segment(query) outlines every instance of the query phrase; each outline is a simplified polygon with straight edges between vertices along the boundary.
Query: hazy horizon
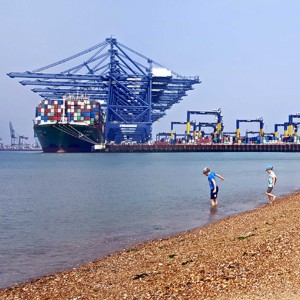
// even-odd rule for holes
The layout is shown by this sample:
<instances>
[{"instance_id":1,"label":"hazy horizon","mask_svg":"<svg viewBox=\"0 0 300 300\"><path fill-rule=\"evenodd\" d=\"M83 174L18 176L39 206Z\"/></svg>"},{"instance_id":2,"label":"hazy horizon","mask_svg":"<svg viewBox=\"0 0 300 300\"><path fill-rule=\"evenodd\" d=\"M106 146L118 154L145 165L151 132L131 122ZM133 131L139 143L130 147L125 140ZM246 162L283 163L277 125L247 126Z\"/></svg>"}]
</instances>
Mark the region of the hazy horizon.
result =
<instances>
[{"instance_id":1,"label":"hazy horizon","mask_svg":"<svg viewBox=\"0 0 300 300\"><path fill-rule=\"evenodd\" d=\"M126 1L116 0L111 3L101 0L90 0L85 2L77 0L67 0L46 2L35 0L26 1L4 0L0 3L0 33L2 38L0 68L0 79L2 91L0 99L0 135L4 144L10 144L9 121L13 123L14 128L18 133L30 137L29 142L33 142L32 122L36 106L41 99L38 95L32 92L30 86L22 86L17 79L9 78L6 73L30 71L57 61L90 47L113 35L118 41L184 76L199 76L202 83L195 86L181 102L170 109L162 120L153 124L153 139L157 132L169 131L171 121L185 121L187 110L208 110L222 108L224 131L234 131L236 119L251 119L263 116L266 132L274 132L274 123L282 123L288 121L288 115L299 112L300 87L298 80L300 73L300 42L299 37L300 21L299 17L300 1L259 0L247 1L230 0L202 1L193 0L183 1L179 0L151 1L151 5L147 2L134 0ZM257 129L257 125L248 123L241 126L241 131Z\"/></svg>"}]
</instances>

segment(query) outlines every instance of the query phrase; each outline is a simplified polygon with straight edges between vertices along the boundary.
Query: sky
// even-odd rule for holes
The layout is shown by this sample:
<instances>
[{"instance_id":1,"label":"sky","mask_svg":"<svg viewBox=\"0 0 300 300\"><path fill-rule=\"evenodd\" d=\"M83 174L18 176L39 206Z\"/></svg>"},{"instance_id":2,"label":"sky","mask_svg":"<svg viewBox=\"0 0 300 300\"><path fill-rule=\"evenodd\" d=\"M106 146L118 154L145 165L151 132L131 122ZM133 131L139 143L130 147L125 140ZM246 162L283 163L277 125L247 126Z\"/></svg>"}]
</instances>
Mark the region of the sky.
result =
<instances>
[{"instance_id":1,"label":"sky","mask_svg":"<svg viewBox=\"0 0 300 300\"><path fill-rule=\"evenodd\" d=\"M8 72L18 72L31 71L70 56L97 44L112 36L127 46L184 76L199 76L202 83L195 86L182 101L171 108L163 119L153 124L153 136L158 132L170 131L171 121L186 121L186 110L209 110L221 108L225 131L235 131L236 119L252 119L262 117L265 124L264 132L274 132L274 123L282 123L288 121L288 115L300 112L299 102L300 96L300 0L154 0L150 1L134 0L53 0L49 1L31 0L0 0L0 47L1 51L0 68L0 136L5 144L10 144L9 121L13 123L16 132L29 137L29 141L33 143L33 133L32 122L37 104L41 100L38 95L32 92L30 86L22 86L18 81L7 76ZM241 125L241 134L247 130L258 130L258 123L245 123ZM212 118L201 121L215 121Z\"/></svg>"}]
</instances>

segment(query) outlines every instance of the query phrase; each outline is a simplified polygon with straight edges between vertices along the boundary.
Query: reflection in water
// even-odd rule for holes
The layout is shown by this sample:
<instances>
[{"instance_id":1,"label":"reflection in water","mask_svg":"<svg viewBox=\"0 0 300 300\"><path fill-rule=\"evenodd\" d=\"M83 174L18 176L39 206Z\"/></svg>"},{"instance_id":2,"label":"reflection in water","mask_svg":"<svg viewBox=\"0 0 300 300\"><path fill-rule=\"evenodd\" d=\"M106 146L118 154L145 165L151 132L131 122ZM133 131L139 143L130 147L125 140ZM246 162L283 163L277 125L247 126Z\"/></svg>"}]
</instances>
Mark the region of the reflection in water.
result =
<instances>
[{"instance_id":1,"label":"reflection in water","mask_svg":"<svg viewBox=\"0 0 300 300\"><path fill-rule=\"evenodd\" d=\"M215 205L214 208L212 205L210 208L210 213L208 215L207 224L209 224L217 220L218 218L218 209Z\"/></svg>"},{"instance_id":2,"label":"reflection in water","mask_svg":"<svg viewBox=\"0 0 300 300\"><path fill-rule=\"evenodd\" d=\"M218 211L216 206L211 206L210 209L210 215L212 216L218 213L216 212Z\"/></svg>"}]
</instances>

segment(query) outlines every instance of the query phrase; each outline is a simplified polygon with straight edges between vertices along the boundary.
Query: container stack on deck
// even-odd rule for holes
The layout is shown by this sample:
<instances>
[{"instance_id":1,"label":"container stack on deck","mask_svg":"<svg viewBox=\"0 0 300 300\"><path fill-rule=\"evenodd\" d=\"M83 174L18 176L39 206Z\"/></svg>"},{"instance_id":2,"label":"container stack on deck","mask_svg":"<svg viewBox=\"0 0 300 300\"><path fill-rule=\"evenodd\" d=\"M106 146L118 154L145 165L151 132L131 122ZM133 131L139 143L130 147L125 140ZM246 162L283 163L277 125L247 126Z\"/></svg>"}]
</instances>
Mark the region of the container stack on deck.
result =
<instances>
[{"instance_id":1,"label":"container stack on deck","mask_svg":"<svg viewBox=\"0 0 300 300\"><path fill-rule=\"evenodd\" d=\"M66 100L67 116L67 121L70 122L84 122L90 125L92 125L96 123L99 123L100 116L100 112L101 108L99 103L95 101L85 100L77 100L73 101L68 100L67 102Z\"/></svg>"},{"instance_id":2,"label":"container stack on deck","mask_svg":"<svg viewBox=\"0 0 300 300\"><path fill-rule=\"evenodd\" d=\"M49 100L44 100L40 102L36 108L36 124L47 123L56 123L56 122L61 120L64 108L63 100L57 100L53 101Z\"/></svg>"},{"instance_id":3,"label":"container stack on deck","mask_svg":"<svg viewBox=\"0 0 300 300\"><path fill-rule=\"evenodd\" d=\"M63 121L70 123L84 123L90 125L99 124L101 115L101 107L98 101L91 101L86 99L78 100L72 100L74 99L65 101L61 100L42 100L36 108L36 117L35 122L38 126L43 123L55 123Z\"/></svg>"}]
</instances>

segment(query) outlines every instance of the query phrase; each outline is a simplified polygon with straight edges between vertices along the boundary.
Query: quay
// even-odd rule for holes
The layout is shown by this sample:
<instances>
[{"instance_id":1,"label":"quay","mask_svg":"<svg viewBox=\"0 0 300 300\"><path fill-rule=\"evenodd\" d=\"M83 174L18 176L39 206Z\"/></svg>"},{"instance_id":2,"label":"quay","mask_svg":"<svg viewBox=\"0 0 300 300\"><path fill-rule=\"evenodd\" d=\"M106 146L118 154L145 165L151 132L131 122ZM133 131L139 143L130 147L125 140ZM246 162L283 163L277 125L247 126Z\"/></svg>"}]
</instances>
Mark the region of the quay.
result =
<instances>
[{"instance_id":1,"label":"quay","mask_svg":"<svg viewBox=\"0 0 300 300\"><path fill-rule=\"evenodd\" d=\"M113 153L118 152L300 152L300 144L294 143L267 143L265 144L172 144L148 144L126 145L106 145L105 152Z\"/></svg>"}]
</instances>

